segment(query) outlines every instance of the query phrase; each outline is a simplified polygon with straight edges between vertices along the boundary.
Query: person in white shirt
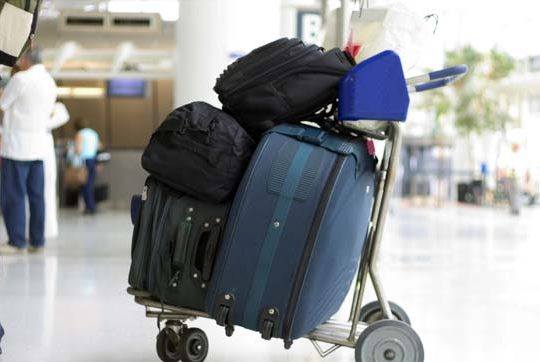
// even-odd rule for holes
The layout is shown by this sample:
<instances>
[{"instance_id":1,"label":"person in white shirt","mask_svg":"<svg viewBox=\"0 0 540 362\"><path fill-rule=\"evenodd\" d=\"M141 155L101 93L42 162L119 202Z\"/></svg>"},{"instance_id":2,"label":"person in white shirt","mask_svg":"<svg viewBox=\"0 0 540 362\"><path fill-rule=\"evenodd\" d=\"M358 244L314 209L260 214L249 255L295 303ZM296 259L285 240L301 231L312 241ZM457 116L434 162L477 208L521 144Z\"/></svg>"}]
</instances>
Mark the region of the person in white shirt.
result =
<instances>
[{"instance_id":1,"label":"person in white shirt","mask_svg":"<svg viewBox=\"0 0 540 362\"><path fill-rule=\"evenodd\" d=\"M1 165L0 197L2 210L9 239L7 244L0 246L0 254L10 254L24 252L28 245L26 238L26 213L25 202L27 197L30 209L29 232L29 251L34 252L41 250L45 245L44 232L45 209L44 194L44 169L43 162L49 148L48 127L57 97L57 86L42 64L39 50L35 48L26 53L19 61L21 72L15 74L6 87L0 99L0 107L4 113L2 141L0 152L2 158Z\"/></svg>"}]
</instances>

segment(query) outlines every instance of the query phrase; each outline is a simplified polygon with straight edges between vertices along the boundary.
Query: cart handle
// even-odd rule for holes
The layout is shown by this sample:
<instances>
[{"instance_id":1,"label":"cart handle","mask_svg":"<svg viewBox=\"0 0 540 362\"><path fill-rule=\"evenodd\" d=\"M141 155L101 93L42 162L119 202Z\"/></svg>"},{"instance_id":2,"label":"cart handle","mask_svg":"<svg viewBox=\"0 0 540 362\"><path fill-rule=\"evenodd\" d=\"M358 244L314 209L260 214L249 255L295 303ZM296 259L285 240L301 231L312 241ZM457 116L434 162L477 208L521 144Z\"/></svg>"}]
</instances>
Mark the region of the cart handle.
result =
<instances>
[{"instance_id":1,"label":"cart handle","mask_svg":"<svg viewBox=\"0 0 540 362\"><path fill-rule=\"evenodd\" d=\"M463 76L468 72L468 66L463 64L461 65L455 66L432 72L422 75L406 79L409 93L421 92L446 86L454 82Z\"/></svg>"}]
</instances>

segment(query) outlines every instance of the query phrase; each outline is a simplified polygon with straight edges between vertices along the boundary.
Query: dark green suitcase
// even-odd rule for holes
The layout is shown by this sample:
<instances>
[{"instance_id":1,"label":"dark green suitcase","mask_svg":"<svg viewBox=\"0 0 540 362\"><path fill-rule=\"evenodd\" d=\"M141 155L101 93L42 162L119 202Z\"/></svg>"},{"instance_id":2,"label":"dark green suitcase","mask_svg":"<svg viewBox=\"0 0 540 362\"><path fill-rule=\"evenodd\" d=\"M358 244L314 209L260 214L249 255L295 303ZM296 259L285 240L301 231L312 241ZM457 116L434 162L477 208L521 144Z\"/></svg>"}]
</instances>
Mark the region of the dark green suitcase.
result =
<instances>
[{"instance_id":1,"label":"dark green suitcase","mask_svg":"<svg viewBox=\"0 0 540 362\"><path fill-rule=\"evenodd\" d=\"M214 260L221 238L222 231L228 208L228 204L214 204L200 201L175 191L150 177L146 183L142 198L142 204L134 229L132 251L132 263L128 282L133 288L150 292L158 300L166 304L204 311L204 302L207 289L211 279Z\"/></svg>"}]
</instances>

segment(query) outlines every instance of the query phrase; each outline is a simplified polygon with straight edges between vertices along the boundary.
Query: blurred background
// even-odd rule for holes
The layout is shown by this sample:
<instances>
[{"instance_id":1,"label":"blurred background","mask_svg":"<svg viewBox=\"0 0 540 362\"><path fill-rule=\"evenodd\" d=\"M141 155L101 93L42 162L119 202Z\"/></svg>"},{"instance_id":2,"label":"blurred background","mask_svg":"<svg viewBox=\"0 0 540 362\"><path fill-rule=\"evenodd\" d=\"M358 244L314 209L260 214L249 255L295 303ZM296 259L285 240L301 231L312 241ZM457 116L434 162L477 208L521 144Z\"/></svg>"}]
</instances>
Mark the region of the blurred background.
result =
<instances>
[{"instance_id":1,"label":"blurred background","mask_svg":"<svg viewBox=\"0 0 540 362\"><path fill-rule=\"evenodd\" d=\"M324 1L331 27L324 27L321 1L310 0L245 2L240 0L199 2L194 8L204 9L193 20L179 21L179 2L175 0L145 1L141 0L81 1L44 0L36 41L44 51L44 62L60 86L60 99L67 107L72 119L83 117L100 135L107 149L113 154L111 165L102 176L110 189L107 196L114 207L126 207L129 196L137 191L144 177L137 161L151 133L173 107L194 99L206 99L218 104L211 85L225 65L256 47L280 36L300 37L307 41L337 47L337 40L326 37L338 14L331 10L340 7L340 1ZM406 129L406 137L397 195L419 202L433 203L440 206L446 202L455 201L496 207L502 203L513 177L519 178L518 184L526 197L525 203L534 203L539 191L540 146L534 139L539 130L540 98L539 94L540 46L529 38L536 30L535 12L538 6L532 1L519 0L511 5L479 1L407 1L407 7L419 14L436 14L438 18L434 35L413 41L404 63L407 77L449 64L466 63L471 67L471 75L454 89L415 97ZM72 122L54 132L58 145L75 134ZM208 56L202 61L188 59L195 46L201 47ZM393 2L371 0L370 6L385 6ZM349 11L357 10L358 2L350 2ZM192 63L198 63L196 70L204 74L192 74ZM4 83L9 71L4 67ZM510 164L519 158L520 164Z\"/></svg>"},{"instance_id":2,"label":"blurred background","mask_svg":"<svg viewBox=\"0 0 540 362\"><path fill-rule=\"evenodd\" d=\"M154 361L155 327L124 293L130 253L129 203L132 195L140 192L146 177L139 160L152 132L173 108L191 101L201 100L220 105L211 87L226 65L259 46L280 37L298 37L308 42L341 47L354 40L347 21L360 17L360 8L403 5L426 19L427 33L404 40L403 63L407 78L446 66L464 63L470 66L470 74L452 87L412 97L390 219L387 228L382 266L390 298L406 306L425 345L427 361L516 361L535 360L528 354L535 341L540 295L536 255L540 248L540 207L540 85L539 3L531 0L498 1L432 0L383 1L295 0L44 0L36 40L43 53L45 66L59 85L59 101L65 104L72 120L82 118L99 134L107 154L100 166L96 188L101 213L90 219L79 216L79 192L64 183L70 141L76 132L73 121L54 131L59 176L60 236L50 242L45 255L12 260L2 259L0 286L0 319L6 329L4 361ZM231 344L207 322L213 350L209 360L314 361L319 357L302 343L288 355L279 344L268 344L246 332ZM342 351L328 358L333 361L352 361L351 351ZM0 88L9 82L10 69L3 67ZM66 346L69 335L77 337Z\"/></svg>"}]
</instances>

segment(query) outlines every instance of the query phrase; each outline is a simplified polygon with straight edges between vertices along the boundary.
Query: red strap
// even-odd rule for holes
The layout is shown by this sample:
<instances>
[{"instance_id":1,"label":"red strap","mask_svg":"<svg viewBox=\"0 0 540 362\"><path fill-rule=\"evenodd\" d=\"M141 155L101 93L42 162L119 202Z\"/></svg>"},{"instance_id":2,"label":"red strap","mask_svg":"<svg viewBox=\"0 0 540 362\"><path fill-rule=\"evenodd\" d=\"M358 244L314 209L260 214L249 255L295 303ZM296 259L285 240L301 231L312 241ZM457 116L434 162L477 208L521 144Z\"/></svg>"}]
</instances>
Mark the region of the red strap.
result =
<instances>
[{"instance_id":1,"label":"red strap","mask_svg":"<svg viewBox=\"0 0 540 362\"><path fill-rule=\"evenodd\" d=\"M376 155L376 151L374 142L370 139L366 139L365 141L365 145L370 156L374 156Z\"/></svg>"},{"instance_id":2,"label":"red strap","mask_svg":"<svg viewBox=\"0 0 540 362\"><path fill-rule=\"evenodd\" d=\"M353 33L351 29L351 31L344 51L351 57L354 59L360 53L361 47L362 47L360 43L355 43L353 39Z\"/></svg>"}]
</instances>

